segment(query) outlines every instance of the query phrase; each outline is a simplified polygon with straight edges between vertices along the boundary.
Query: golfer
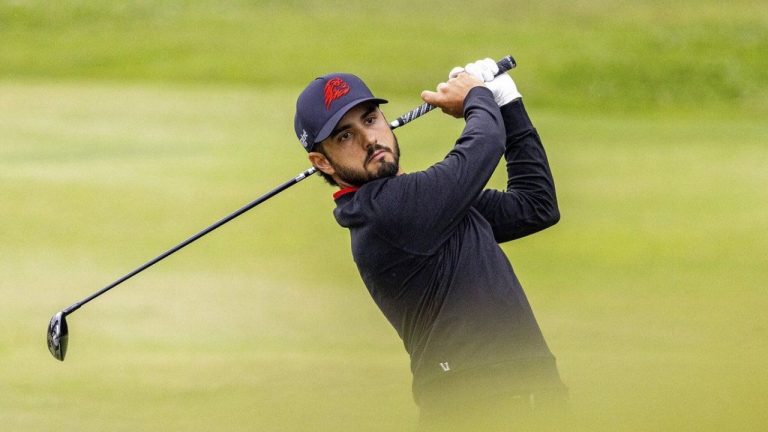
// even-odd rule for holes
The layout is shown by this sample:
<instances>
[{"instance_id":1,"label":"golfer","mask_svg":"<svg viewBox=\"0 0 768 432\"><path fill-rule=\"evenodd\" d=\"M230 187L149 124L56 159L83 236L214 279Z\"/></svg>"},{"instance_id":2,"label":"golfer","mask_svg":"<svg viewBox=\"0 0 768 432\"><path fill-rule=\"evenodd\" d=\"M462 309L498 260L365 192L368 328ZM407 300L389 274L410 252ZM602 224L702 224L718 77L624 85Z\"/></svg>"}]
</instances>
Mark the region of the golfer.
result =
<instances>
[{"instance_id":1,"label":"golfer","mask_svg":"<svg viewBox=\"0 0 768 432\"><path fill-rule=\"evenodd\" d=\"M499 244L543 230L560 220L553 180L541 141L527 114L516 85L507 73L493 79L498 69L493 60L485 59L451 70L448 81L437 85L437 92L423 91L422 100L465 122L464 130L444 159L423 171L406 173L400 166L400 146L379 106L388 101L375 97L361 79L351 74L333 73L314 79L298 97L294 129L311 162L328 182L340 189L334 194L336 222L350 231L353 257L370 295L402 339L411 360L413 396L420 409L420 423L426 428L470 424L479 431L478 421L505 426L530 416L565 393L553 356L544 339L518 279ZM501 158L505 158L508 181L505 192L485 188Z\"/></svg>"}]
</instances>

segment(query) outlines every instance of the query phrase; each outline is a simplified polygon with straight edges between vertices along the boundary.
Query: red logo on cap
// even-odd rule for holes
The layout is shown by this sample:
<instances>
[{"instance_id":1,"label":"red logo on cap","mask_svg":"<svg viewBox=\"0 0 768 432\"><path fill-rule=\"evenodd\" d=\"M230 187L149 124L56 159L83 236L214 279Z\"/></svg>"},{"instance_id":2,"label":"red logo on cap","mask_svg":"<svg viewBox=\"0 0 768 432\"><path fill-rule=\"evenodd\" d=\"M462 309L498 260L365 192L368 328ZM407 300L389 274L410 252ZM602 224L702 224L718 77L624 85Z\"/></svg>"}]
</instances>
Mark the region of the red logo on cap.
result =
<instances>
[{"instance_id":1,"label":"red logo on cap","mask_svg":"<svg viewBox=\"0 0 768 432\"><path fill-rule=\"evenodd\" d=\"M350 89L348 84L340 78L338 77L332 79L327 82L324 89L325 103L326 110L329 110L332 102L343 96L348 93Z\"/></svg>"}]
</instances>

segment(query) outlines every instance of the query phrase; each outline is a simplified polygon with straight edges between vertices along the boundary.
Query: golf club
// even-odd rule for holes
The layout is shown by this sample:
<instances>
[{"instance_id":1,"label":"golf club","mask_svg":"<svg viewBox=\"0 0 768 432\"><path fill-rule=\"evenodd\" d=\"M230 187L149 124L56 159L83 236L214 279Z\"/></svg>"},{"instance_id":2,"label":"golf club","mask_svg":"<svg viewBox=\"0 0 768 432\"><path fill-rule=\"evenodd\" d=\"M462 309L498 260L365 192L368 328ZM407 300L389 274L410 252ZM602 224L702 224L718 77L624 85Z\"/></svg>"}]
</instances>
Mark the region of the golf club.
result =
<instances>
[{"instance_id":1,"label":"golf club","mask_svg":"<svg viewBox=\"0 0 768 432\"><path fill-rule=\"evenodd\" d=\"M316 169L311 167L293 178L283 183L270 191L185 240L177 245L132 271L114 282L82 300L73 304L54 315L49 323L47 335L47 342L49 350L54 357L63 361L66 354L68 343L68 328L66 317L84 305L164 259L226 223L237 217L263 202L315 173Z\"/></svg>"},{"instance_id":2,"label":"golf club","mask_svg":"<svg viewBox=\"0 0 768 432\"><path fill-rule=\"evenodd\" d=\"M394 129L404 125L434 109L435 107L427 103L424 103L420 106L415 108L399 117L390 123L390 127ZM516 61L510 56L506 56L497 62L498 72L494 75L497 76L503 74L516 67Z\"/></svg>"},{"instance_id":3,"label":"golf club","mask_svg":"<svg viewBox=\"0 0 768 432\"><path fill-rule=\"evenodd\" d=\"M67 352L68 342L68 328L66 317L74 312L84 305L164 259L226 223L239 216L265 201L317 172L316 168L310 167L293 178L281 184L270 191L216 222L122 277L82 300L56 313L50 320L47 331L47 343L49 351L58 360L63 361ZM389 125L393 129L402 126L434 109L431 105L425 103L420 106L399 117ZM497 76L508 71L517 65L511 56L506 56L497 63L499 70Z\"/></svg>"}]
</instances>

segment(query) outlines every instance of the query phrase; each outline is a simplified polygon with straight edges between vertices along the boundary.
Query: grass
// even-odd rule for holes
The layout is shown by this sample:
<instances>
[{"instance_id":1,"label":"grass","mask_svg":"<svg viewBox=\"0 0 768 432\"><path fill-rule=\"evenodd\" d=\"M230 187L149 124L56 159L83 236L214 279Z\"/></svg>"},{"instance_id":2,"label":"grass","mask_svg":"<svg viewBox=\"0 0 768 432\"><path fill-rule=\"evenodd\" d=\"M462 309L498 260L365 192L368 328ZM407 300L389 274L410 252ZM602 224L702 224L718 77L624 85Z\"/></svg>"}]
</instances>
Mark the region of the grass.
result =
<instances>
[{"instance_id":1,"label":"grass","mask_svg":"<svg viewBox=\"0 0 768 432\"><path fill-rule=\"evenodd\" d=\"M302 86L311 78L335 69L353 70L370 80L384 94L412 95L433 85L451 66L479 56L513 54L522 65L515 75L526 81L529 99L556 108L646 110L662 107L707 106L717 110L728 104L766 113L768 65L763 53L768 50L768 17L758 1L745 0L729 3L710 1L662 5L655 2L549 1L531 3L492 1L474 2L471 9L459 2L434 1L349 5L345 2L242 2L182 1L96 2L80 0L54 5L36 1L0 3L0 35L4 42L0 55L0 76L104 79L171 82L242 83L263 87Z\"/></svg>"},{"instance_id":2,"label":"grass","mask_svg":"<svg viewBox=\"0 0 768 432\"><path fill-rule=\"evenodd\" d=\"M416 413L409 398L408 361L395 335L365 294L349 256L346 236L331 220L330 188L312 178L116 290L72 317L70 354L65 364L54 364L43 346L43 326L54 311L84 296L166 248L304 167L286 132L268 125L290 122L290 109L281 107L264 116L246 114L260 106L279 106L288 91L207 88L5 83L1 89L14 113L3 111L2 135L33 144L3 148L2 191L14 205L3 215L2 293L10 308L1 320L7 338L0 353L4 365L2 421L15 429L42 430L54 423L80 429L140 429L389 430L411 426ZM572 393L575 429L677 429L684 426L706 430L749 429L763 422L765 376L759 371L768 349L758 336L766 331L762 286L767 279L764 197L766 152L760 147L767 133L759 120L736 120L742 139L724 148L732 129L707 120L685 118L663 126L656 119L624 116L578 118L572 114L544 111L534 115L548 145L557 178L564 219L556 229L505 247L524 282ZM411 161L418 168L446 149L434 147L414 150ZM427 132L413 126L400 132L403 143L425 140ZM450 121L436 117L421 121L440 125L446 140L455 132ZM30 111L47 114L25 121ZM295 151L296 157L270 157ZM82 103L70 104L74 91Z\"/></svg>"},{"instance_id":3,"label":"grass","mask_svg":"<svg viewBox=\"0 0 768 432\"><path fill-rule=\"evenodd\" d=\"M555 174L563 219L554 229L504 246L520 277L571 392L571 418L563 430L765 430L767 338L768 228L765 67L766 15L759 2L716 3L594 2L518 4L486 0L456 14L461 5L431 1L387 7L297 2L71 2L60 4L0 1L0 297L0 421L6 430L409 430L415 422L407 357L395 334L367 295L349 255L348 235L332 221L332 189L313 177L240 218L71 316L68 361L57 364L44 349L44 327L54 312L89 294L308 166L291 128L295 95L310 77L334 68L356 70L391 102L385 109L392 116L412 107L419 90L433 85L451 65L482 55L514 54L521 64L514 75L547 148ZM407 170L418 170L443 157L461 125L436 113L398 131ZM501 27L514 12L514 28ZM504 185L501 171L492 183Z\"/></svg>"}]
</instances>

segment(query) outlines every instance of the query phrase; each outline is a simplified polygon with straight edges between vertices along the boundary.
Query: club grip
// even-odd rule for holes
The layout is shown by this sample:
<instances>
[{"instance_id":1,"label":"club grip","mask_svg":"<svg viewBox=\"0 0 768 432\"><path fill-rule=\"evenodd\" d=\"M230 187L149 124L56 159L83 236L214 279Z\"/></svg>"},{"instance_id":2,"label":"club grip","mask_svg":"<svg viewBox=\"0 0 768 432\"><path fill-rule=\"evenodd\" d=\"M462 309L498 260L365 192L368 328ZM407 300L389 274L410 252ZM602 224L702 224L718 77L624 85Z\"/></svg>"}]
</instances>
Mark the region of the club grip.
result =
<instances>
[{"instance_id":1,"label":"club grip","mask_svg":"<svg viewBox=\"0 0 768 432\"><path fill-rule=\"evenodd\" d=\"M435 107L427 103L423 103L423 104L409 111L390 123L391 130L404 125L434 109ZM496 63L499 69L495 76L503 74L516 67L515 59L510 55L504 57Z\"/></svg>"},{"instance_id":2,"label":"club grip","mask_svg":"<svg viewBox=\"0 0 768 432\"><path fill-rule=\"evenodd\" d=\"M503 58L496 63L499 69L495 76L498 76L507 72L512 69L516 67L516 63L513 57L509 55Z\"/></svg>"}]
</instances>

